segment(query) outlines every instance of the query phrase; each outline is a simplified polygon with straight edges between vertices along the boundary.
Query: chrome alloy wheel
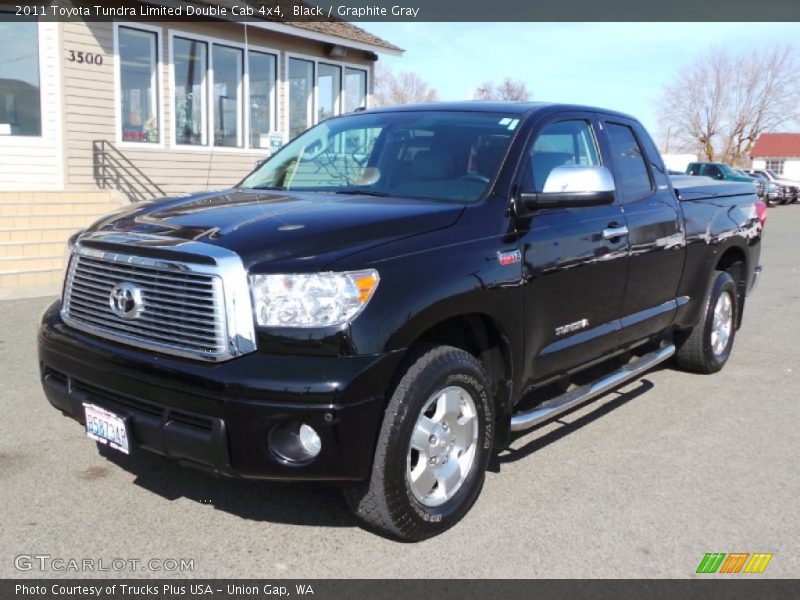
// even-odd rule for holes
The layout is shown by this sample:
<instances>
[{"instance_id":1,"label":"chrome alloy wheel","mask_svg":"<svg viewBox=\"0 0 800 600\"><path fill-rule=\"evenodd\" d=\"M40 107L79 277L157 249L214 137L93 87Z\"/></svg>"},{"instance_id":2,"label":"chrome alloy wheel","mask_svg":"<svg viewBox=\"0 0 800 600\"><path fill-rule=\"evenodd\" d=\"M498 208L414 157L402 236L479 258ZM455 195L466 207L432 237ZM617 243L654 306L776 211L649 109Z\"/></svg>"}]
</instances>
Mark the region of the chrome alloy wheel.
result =
<instances>
[{"instance_id":1,"label":"chrome alloy wheel","mask_svg":"<svg viewBox=\"0 0 800 600\"><path fill-rule=\"evenodd\" d=\"M460 488L470 473L474 461L478 436L478 420L475 402L468 391L458 386L450 386L435 393L427 401L418 419L413 431L408 452L406 477L409 488L417 501L428 507L440 506L451 499Z\"/></svg>"},{"instance_id":2,"label":"chrome alloy wheel","mask_svg":"<svg viewBox=\"0 0 800 600\"><path fill-rule=\"evenodd\" d=\"M712 350L716 356L722 355L727 347L730 338L733 331L733 303L730 291L724 291L719 297L714 308L711 332L711 344Z\"/></svg>"}]
</instances>

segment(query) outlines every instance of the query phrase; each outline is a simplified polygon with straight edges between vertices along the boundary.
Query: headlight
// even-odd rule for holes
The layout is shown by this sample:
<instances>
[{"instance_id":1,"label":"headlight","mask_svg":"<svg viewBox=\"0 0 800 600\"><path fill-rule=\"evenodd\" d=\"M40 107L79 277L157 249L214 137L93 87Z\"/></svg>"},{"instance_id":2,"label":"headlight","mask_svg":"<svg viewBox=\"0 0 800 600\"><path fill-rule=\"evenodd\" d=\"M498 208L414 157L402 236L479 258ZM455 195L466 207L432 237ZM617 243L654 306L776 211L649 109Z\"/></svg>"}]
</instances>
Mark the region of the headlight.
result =
<instances>
[{"instance_id":1,"label":"headlight","mask_svg":"<svg viewBox=\"0 0 800 600\"><path fill-rule=\"evenodd\" d=\"M355 272L303 274L280 274L250 275L250 281L257 325L265 327L301 327L308 328L340 325L353 319L364 309L374 293L379 281L378 272L373 269Z\"/></svg>"}]
</instances>

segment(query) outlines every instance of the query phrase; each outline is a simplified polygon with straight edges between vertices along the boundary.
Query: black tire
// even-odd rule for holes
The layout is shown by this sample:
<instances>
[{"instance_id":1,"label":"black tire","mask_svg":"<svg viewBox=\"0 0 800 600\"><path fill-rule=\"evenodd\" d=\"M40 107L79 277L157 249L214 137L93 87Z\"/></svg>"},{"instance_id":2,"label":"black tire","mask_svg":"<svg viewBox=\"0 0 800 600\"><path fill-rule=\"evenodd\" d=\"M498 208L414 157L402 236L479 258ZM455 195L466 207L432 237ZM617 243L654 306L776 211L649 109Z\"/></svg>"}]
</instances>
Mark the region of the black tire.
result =
<instances>
[{"instance_id":1,"label":"black tire","mask_svg":"<svg viewBox=\"0 0 800 600\"><path fill-rule=\"evenodd\" d=\"M387 406L376 448L370 480L362 485L345 490L346 501L359 519L369 528L390 537L405 541L420 541L442 533L463 518L475 502L481 490L491 452L494 434L494 409L490 394L488 380L481 363L472 355L460 349L446 346L423 348L414 355L396 387ZM412 435L419 417L436 393L450 386L456 386L468 391L473 401L478 425L474 457L465 477L450 499L437 507L425 506L414 496L406 477Z\"/></svg>"},{"instance_id":2,"label":"black tire","mask_svg":"<svg viewBox=\"0 0 800 600\"><path fill-rule=\"evenodd\" d=\"M701 317L697 324L689 331L678 336L678 349L676 353L676 360L679 366L686 370L698 373L709 374L717 372L723 368L730 356L735 337L739 311L739 301L736 284L730 273L723 271L715 271L713 275L710 289L706 299ZM714 311L718 301L723 294L729 294L732 310L732 320L729 337L721 350L715 352L712 346L712 333L714 326Z\"/></svg>"}]
</instances>

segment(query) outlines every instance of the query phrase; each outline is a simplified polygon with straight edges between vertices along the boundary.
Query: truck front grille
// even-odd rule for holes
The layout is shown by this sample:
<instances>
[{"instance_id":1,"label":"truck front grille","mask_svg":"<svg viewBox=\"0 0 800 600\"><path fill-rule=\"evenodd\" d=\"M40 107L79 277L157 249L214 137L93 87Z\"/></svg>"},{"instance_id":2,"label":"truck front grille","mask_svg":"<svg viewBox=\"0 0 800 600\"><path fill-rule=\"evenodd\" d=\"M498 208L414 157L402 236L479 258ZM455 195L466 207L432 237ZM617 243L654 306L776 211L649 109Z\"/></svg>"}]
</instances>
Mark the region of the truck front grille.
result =
<instances>
[{"instance_id":1,"label":"truck front grille","mask_svg":"<svg viewBox=\"0 0 800 600\"><path fill-rule=\"evenodd\" d=\"M222 279L206 267L200 268L187 263L156 260L114 253L76 253L71 260L65 285L62 315L68 324L105 338L131 345L171 354L216 361L229 352Z\"/></svg>"}]
</instances>

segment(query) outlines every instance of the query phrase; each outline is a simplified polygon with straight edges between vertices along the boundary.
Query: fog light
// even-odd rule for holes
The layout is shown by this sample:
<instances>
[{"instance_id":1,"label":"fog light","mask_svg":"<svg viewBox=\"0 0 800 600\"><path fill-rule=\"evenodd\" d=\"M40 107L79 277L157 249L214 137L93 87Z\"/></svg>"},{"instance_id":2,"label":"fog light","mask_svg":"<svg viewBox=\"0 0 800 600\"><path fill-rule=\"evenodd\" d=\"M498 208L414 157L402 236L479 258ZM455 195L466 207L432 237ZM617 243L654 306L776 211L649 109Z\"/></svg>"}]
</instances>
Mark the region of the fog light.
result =
<instances>
[{"instance_id":1,"label":"fog light","mask_svg":"<svg viewBox=\"0 0 800 600\"><path fill-rule=\"evenodd\" d=\"M271 452L281 459L293 463L301 463L313 460L321 451L321 440L317 432L310 425L294 422L290 423L277 425L271 429L268 435L268 442Z\"/></svg>"}]
</instances>

